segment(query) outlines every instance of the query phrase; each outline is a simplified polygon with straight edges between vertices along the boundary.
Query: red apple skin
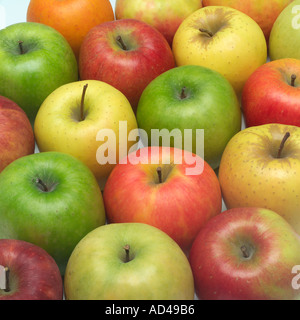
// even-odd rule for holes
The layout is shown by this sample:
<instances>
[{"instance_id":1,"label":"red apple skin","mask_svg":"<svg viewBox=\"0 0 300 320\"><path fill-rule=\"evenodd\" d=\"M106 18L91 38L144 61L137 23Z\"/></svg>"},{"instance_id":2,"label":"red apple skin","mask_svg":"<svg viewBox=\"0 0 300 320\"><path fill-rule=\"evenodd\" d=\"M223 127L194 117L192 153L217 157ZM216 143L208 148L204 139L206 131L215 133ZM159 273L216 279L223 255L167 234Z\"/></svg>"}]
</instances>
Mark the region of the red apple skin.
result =
<instances>
[{"instance_id":1,"label":"red apple skin","mask_svg":"<svg viewBox=\"0 0 300 320\"><path fill-rule=\"evenodd\" d=\"M0 172L9 164L13 161L21 157L34 153L35 145L35 140L33 130L30 122L25 112L13 101L5 97L0 96Z\"/></svg>"},{"instance_id":2,"label":"red apple skin","mask_svg":"<svg viewBox=\"0 0 300 320\"><path fill-rule=\"evenodd\" d=\"M157 174L156 168L160 165L153 164L145 164L144 160L148 158L149 163L152 154L162 153L163 147L148 147L148 156L146 153L141 156L142 163L133 165L129 162L126 164L119 164L114 168L105 185L103 196L106 210L107 218L110 223L135 222L145 223L157 227L173 238L185 253L188 253L194 239L199 230L207 220L221 212L222 206L222 199L219 182L215 173L211 167L205 162L202 174L198 175L185 175L186 169L193 166L186 163L183 158L182 163L174 166L166 181L161 184L156 184L155 181ZM179 152L182 156L182 150L171 148L171 156Z\"/></svg>"},{"instance_id":3,"label":"red apple skin","mask_svg":"<svg viewBox=\"0 0 300 320\"><path fill-rule=\"evenodd\" d=\"M8 267L10 271L9 275L10 283L10 291L6 292L0 289L0 300L63 300L63 283L59 269L53 258L43 249L35 245L25 241L12 239L0 239L0 266Z\"/></svg>"},{"instance_id":4,"label":"red apple skin","mask_svg":"<svg viewBox=\"0 0 300 320\"><path fill-rule=\"evenodd\" d=\"M289 125L300 126L300 59L285 58L268 62L260 67L250 76L245 85L242 94L242 108L245 120L246 127L261 125L269 123L280 123ZM294 86L291 85L291 78L294 73L297 77Z\"/></svg>"},{"instance_id":5,"label":"red apple skin","mask_svg":"<svg viewBox=\"0 0 300 320\"><path fill-rule=\"evenodd\" d=\"M256 21L261 28L264 33L267 42L268 42L270 34L272 28L274 23L279 15L285 7L289 5L293 0L238 0L203 0L203 6L228 6L243 12L249 16Z\"/></svg>"},{"instance_id":6,"label":"red apple skin","mask_svg":"<svg viewBox=\"0 0 300 320\"><path fill-rule=\"evenodd\" d=\"M91 29L83 41L80 52L79 61L79 71L81 80L85 80L90 79L103 81L113 86L123 93L129 101L135 112L141 93L150 82L159 75L175 66L175 62L172 50L168 43L161 33L146 23L133 19L122 19L101 24ZM120 35L129 50L123 50L115 38Z\"/></svg>"},{"instance_id":7,"label":"red apple skin","mask_svg":"<svg viewBox=\"0 0 300 320\"><path fill-rule=\"evenodd\" d=\"M230 209L209 220L200 231L194 241L190 252L189 259L194 277L196 294L200 300L289 300L300 298L300 291L292 288L292 280L296 275L291 273L293 267L300 264L300 241L299 236L289 224L279 215L273 211L252 207L248 207ZM248 259L243 258L240 247L246 244L253 247L252 257Z\"/></svg>"}]
</instances>

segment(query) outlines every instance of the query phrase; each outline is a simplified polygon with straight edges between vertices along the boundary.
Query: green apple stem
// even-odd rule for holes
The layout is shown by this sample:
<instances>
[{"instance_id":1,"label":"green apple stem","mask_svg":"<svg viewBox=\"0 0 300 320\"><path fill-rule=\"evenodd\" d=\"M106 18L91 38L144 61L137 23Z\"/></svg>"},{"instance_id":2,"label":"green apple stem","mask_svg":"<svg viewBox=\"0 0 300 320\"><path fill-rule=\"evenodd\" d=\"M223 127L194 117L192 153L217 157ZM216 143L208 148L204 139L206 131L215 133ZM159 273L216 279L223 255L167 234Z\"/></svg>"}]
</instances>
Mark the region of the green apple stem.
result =
<instances>
[{"instance_id":1,"label":"green apple stem","mask_svg":"<svg viewBox=\"0 0 300 320\"><path fill-rule=\"evenodd\" d=\"M213 37L213 33L210 31L206 29L202 28L200 28L199 31L206 34L207 36L212 38Z\"/></svg>"},{"instance_id":2,"label":"green apple stem","mask_svg":"<svg viewBox=\"0 0 300 320\"><path fill-rule=\"evenodd\" d=\"M288 131L284 136L282 140L278 151L277 158L281 158L281 155L284 148L285 144L287 140L290 136L290 134Z\"/></svg>"},{"instance_id":3,"label":"green apple stem","mask_svg":"<svg viewBox=\"0 0 300 320\"><path fill-rule=\"evenodd\" d=\"M42 191L44 192L48 192L49 190L46 184L39 178L38 179L37 177L36 182L39 186Z\"/></svg>"},{"instance_id":4,"label":"green apple stem","mask_svg":"<svg viewBox=\"0 0 300 320\"><path fill-rule=\"evenodd\" d=\"M88 85L89 84L85 84L83 88L81 100L80 111L80 121L83 121L84 119L84 101L86 92Z\"/></svg>"},{"instance_id":5,"label":"green apple stem","mask_svg":"<svg viewBox=\"0 0 300 320\"><path fill-rule=\"evenodd\" d=\"M244 258L249 258L250 256L249 252L246 246L244 245L242 246L240 247L242 248L240 248Z\"/></svg>"},{"instance_id":6,"label":"green apple stem","mask_svg":"<svg viewBox=\"0 0 300 320\"><path fill-rule=\"evenodd\" d=\"M128 263L130 260L129 253L130 255L130 247L128 244L124 246L124 249L126 253L125 259L125 263Z\"/></svg>"},{"instance_id":7,"label":"green apple stem","mask_svg":"<svg viewBox=\"0 0 300 320\"><path fill-rule=\"evenodd\" d=\"M7 267L4 268L5 274L5 287L4 291L7 292L11 291L10 290L9 281L9 277L10 269Z\"/></svg>"},{"instance_id":8,"label":"green apple stem","mask_svg":"<svg viewBox=\"0 0 300 320\"><path fill-rule=\"evenodd\" d=\"M291 86L294 87L295 87L295 82L297 78L298 77L294 74L292 74L291 79Z\"/></svg>"},{"instance_id":9,"label":"green apple stem","mask_svg":"<svg viewBox=\"0 0 300 320\"><path fill-rule=\"evenodd\" d=\"M186 92L186 87L183 87L181 91L180 99L182 99L182 100L186 98L187 97Z\"/></svg>"},{"instance_id":10,"label":"green apple stem","mask_svg":"<svg viewBox=\"0 0 300 320\"><path fill-rule=\"evenodd\" d=\"M156 171L157 171L159 182L161 185L162 181L162 168L160 167L158 167Z\"/></svg>"},{"instance_id":11,"label":"green apple stem","mask_svg":"<svg viewBox=\"0 0 300 320\"><path fill-rule=\"evenodd\" d=\"M119 44L123 50L127 51L128 49L123 40L121 36L120 35L116 37L116 39Z\"/></svg>"},{"instance_id":12,"label":"green apple stem","mask_svg":"<svg viewBox=\"0 0 300 320\"><path fill-rule=\"evenodd\" d=\"M18 41L20 52L22 54L24 54L23 43L23 41Z\"/></svg>"}]
</instances>

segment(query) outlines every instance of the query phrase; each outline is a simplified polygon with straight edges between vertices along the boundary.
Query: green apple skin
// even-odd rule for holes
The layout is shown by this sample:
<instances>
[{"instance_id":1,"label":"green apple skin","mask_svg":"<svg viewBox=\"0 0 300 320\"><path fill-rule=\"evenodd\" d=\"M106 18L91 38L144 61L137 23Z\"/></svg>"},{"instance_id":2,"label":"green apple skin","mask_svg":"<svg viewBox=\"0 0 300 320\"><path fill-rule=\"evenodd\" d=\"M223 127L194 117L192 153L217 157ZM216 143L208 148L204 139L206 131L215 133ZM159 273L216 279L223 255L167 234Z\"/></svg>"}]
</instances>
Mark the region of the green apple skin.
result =
<instances>
[{"instance_id":1,"label":"green apple skin","mask_svg":"<svg viewBox=\"0 0 300 320\"><path fill-rule=\"evenodd\" d=\"M0 30L0 94L14 101L25 111L31 122L33 122L37 111L44 99L56 88L64 84L78 80L78 68L75 56L70 46L63 36L54 29L43 24L31 22L22 22L11 25L4 29ZM22 40L23 55L18 42Z\"/></svg>"},{"instance_id":2,"label":"green apple skin","mask_svg":"<svg viewBox=\"0 0 300 320\"><path fill-rule=\"evenodd\" d=\"M17 239L33 243L44 248L56 261L63 275L67 261L73 249L80 239L93 229L104 224L106 220L101 191L92 173L81 161L67 154L56 152L44 152L30 155L17 159L6 167L0 174L0 221L0 238ZM48 192L44 191L37 179L41 179L48 187Z\"/></svg>"},{"instance_id":3,"label":"green apple skin","mask_svg":"<svg viewBox=\"0 0 300 320\"><path fill-rule=\"evenodd\" d=\"M150 225L139 223L115 223L102 226L92 231L81 240L75 248L68 262L64 280L65 298L69 300L194 300L194 282L191 268L186 256L174 240L162 231ZM126 262L126 251L123 247L129 245L129 262Z\"/></svg>"},{"instance_id":4,"label":"green apple skin","mask_svg":"<svg viewBox=\"0 0 300 320\"><path fill-rule=\"evenodd\" d=\"M300 59L300 0L295 0L284 9L277 18L273 26L270 34L269 43L269 55L271 60L276 60L286 58L291 58Z\"/></svg>"},{"instance_id":5,"label":"green apple skin","mask_svg":"<svg viewBox=\"0 0 300 320\"><path fill-rule=\"evenodd\" d=\"M184 129L193 129L193 139L192 150L188 150L196 154L196 129L204 129L204 159L214 169L218 168L222 154L227 143L235 134L241 130L241 111L237 97L231 85L222 75L217 72L202 66L187 65L174 68L160 75L149 84L144 91L139 102L137 112L137 120L139 128L144 129L147 133L149 140L147 145L151 146L151 129L167 129L170 131L176 128L180 129L184 138ZM186 97L182 99L181 94L183 88L185 88ZM170 146L174 146L172 140Z\"/></svg>"},{"instance_id":6,"label":"green apple skin","mask_svg":"<svg viewBox=\"0 0 300 320\"><path fill-rule=\"evenodd\" d=\"M228 210L213 218L200 230L191 250L189 258L195 281L195 288L198 298L202 300L300 300L300 291L292 286L293 279L296 275L292 273L292 269L300 264L300 238L293 228L279 215L271 210L254 207L242 207Z\"/></svg>"}]
</instances>

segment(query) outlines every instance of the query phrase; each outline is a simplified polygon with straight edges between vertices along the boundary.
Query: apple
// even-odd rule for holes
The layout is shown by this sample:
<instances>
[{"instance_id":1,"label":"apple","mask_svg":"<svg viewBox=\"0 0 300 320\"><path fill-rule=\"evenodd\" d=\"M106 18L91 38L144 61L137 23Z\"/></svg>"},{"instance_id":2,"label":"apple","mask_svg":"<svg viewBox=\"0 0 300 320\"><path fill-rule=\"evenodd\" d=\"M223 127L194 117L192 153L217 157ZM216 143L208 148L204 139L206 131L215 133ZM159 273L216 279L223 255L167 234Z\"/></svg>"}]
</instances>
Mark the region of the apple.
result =
<instances>
[{"instance_id":1,"label":"apple","mask_svg":"<svg viewBox=\"0 0 300 320\"><path fill-rule=\"evenodd\" d=\"M103 81L113 86L123 93L129 101L135 112L141 93L150 82L159 75L175 66L174 57L171 48L164 37L155 29L149 25L141 21L133 19L122 19L103 23L91 29L84 39L80 49L79 64L79 71L81 80L86 80L90 79Z\"/></svg>"},{"instance_id":2,"label":"apple","mask_svg":"<svg viewBox=\"0 0 300 320\"><path fill-rule=\"evenodd\" d=\"M48 151L55 151L67 153L77 158L85 164L94 174L102 190L107 178L113 168L123 154L127 155L127 153L134 145L133 141L127 142L127 136L131 130L137 129L137 122L133 111L129 102L121 92L112 86L104 82L96 80L86 80L67 84L58 88L47 97L38 111L34 125L34 129L36 141L39 151L43 152ZM105 158L105 152L99 152L107 145L115 156L111 159L109 153L107 162ZM113 134L113 140L105 140L106 132ZM126 125L125 132L120 129L120 121ZM116 147L120 145L120 149Z\"/></svg>"},{"instance_id":3,"label":"apple","mask_svg":"<svg viewBox=\"0 0 300 320\"><path fill-rule=\"evenodd\" d=\"M300 126L300 59L285 58L268 62L257 69L248 79L244 87L242 95L242 105L245 121L247 127L271 123L280 123L290 125Z\"/></svg>"},{"instance_id":4,"label":"apple","mask_svg":"<svg viewBox=\"0 0 300 320\"><path fill-rule=\"evenodd\" d=\"M174 35L182 21L192 13L202 7L202 0L191 0L187 1L183 0L174 0L170 1L162 0L145 0L141 1L131 0L115 0L115 11L116 19L137 19L147 23L162 33L170 45L172 45Z\"/></svg>"},{"instance_id":5,"label":"apple","mask_svg":"<svg viewBox=\"0 0 300 320\"><path fill-rule=\"evenodd\" d=\"M198 298L202 300L300 300L300 292L292 286L294 276L292 271L295 266L300 265L300 237L290 225L279 215L275 212L267 209L252 207L243 207L228 210L209 220L197 235L192 247L189 258L195 281L195 287Z\"/></svg>"},{"instance_id":6,"label":"apple","mask_svg":"<svg viewBox=\"0 0 300 320\"><path fill-rule=\"evenodd\" d=\"M249 16L256 21L261 28L264 33L267 43L273 25L278 16L286 6L290 4L294 0L242 0L244 1L236 0L203 0L203 6L228 6L243 12Z\"/></svg>"},{"instance_id":7,"label":"apple","mask_svg":"<svg viewBox=\"0 0 300 320\"><path fill-rule=\"evenodd\" d=\"M222 154L227 143L235 134L241 130L241 112L239 103L236 95L230 83L219 73L211 69L200 66L187 65L174 68L160 75L149 84L143 92L138 105L137 114L137 120L139 128L147 132L148 141L141 135L142 140L144 145L165 145L163 139L158 142L153 141L151 131L160 129L163 136L163 129L167 129L168 133L173 131L174 135L179 135L190 142L181 147L202 157L197 150L197 129L204 129L204 160L214 169L218 168ZM168 142L172 148L177 146L176 138ZM189 138L187 130L193 130ZM192 145L190 150L188 145Z\"/></svg>"},{"instance_id":8,"label":"apple","mask_svg":"<svg viewBox=\"0 0 300 320\"><path fill-rule=\"evenodd\" d=\"M0 300L63 300L63 283L60 271L54 259L43 249L31 243L25 241L13 239L0 239L0 269L5 270L2 274L4 279L4 287L0 289Z\"/></svg>"},{"instance_id":9,"label":"apple","mask_svg":"<svg viewBox=\"0 0 300 320\"><path fill-rule=\"evenodd\" d=\"M85 36L91 28L104 22L114 20L114 13L111 2L108 0L73 0L69 1L53 0L48 0L46 6L44 0L30 0L27 10L26 19L30 22L39 22L53 27L63 35L69 43L77 59L78 58L81 44Z\"/></svg>"},{"instance_id":10,"label":"apple","mask_svg":"<svg viewBox=\"0 0 300 320\"><path fill-rule=\"evenodd\" d=\"M282 124L266 124L262 125L246 128L238 133L230 140L223 153L219 170L219 179L225 204L228 209L238 207L259 207L269 209L275 211L287 220L292 226L296 232L300 234L300 218L299 214L300 200L300 127Z\"/></svg>"},{"instance_id":11,"label":"apple","mask_svg":"<svg viewBox=\"0 0 300 320\"><path fill-rule=\"evenodd\" d=\"M73 251L68 262L64 282L66 300L194 300L194 283L192 272L187 258L177 244L167 234L152 226L140 223L115 223L102 226L95 229L85 236L77 245Z\"/></svg>"},{"instance_id":12,"label":"apple","mask_svg":"<svg viewBox=\"0 0 300 320\"><path fill-rule=\"evenodd\" d=\"M269 40L269 55L271 60L276 60L286 58L291 58L300 59L300 53L299 49L300 43L300 0L294 0L283 10L277 18L272 28Z\"/></svg>"},{"instance_id":13,"label":"apple","mask_svg":"<svg viewBox=\"0 0 300 320\"><path fill-rule=\"evenodd\" d=\"M35 150L35 140L33 130L30 122L25 112L13 101L5 97L0 96L0 162L0 172L9 164L15 160L21 157L26 155L33 154Z\"/></svg>"},{"instance_id":14,"label":"apple","mask_svg":"<svg viewBox=\"0 0 300 320\"><path fill-rule=\"evenodd\" d=\"M62 35L54 29L43 24L31 22L22 22L11 25L4 29L0 30L0 95L7 97L17 103L26 113L32 124L39 108L45 98L56 88L64 84L78 80L78 71L77 62L73 52L68 43Z\"/></svg>"},{"instance_id":15,"label":"apple","mask_svg":"<svg viewBox=\"0 0 300 320\"><path fill-rule=\"evenodd\" d=\"M208 6L195 11L182 22L175 34L172 47L177 66L188 65L198 65L210 68L222 74L231 84L239 97L245 83L248 78L256 69L267 61L267 43L261 28L252 18L242 12L232 8L223 6Z\"/></svg>"},{"instance_id":16,"label":"apple","mask_svg":"<svg viewBox=\"0 0 300 320\"><path fill-rule=\"evenodd\" d=\"M68 154L57 152L41 152L19 158L7 166L0 174L0 221L0 239L18 239L32 243L46 250L55 260L59 267L61 273L63 276L68 258L78 241L90 231L106 222L105 211L101 192L93 174L82 162Z\"/></svg>"},{"instance_id":17,"label":"apple","mask_svg":"<svg viewBox=\"0 0 300 320\"><path fill-rule=\"evenodd\" d=\"M130 153L127 158L117 165L113 170L106 183L103 194L103 198L105 206L108 223L121 223L136 222L149 224L162 230L175 240L184 252L188 252L197 233L207 220L221 212L222 206L222 197L218 179L212 168L202 159L194 154L176 148L158 147L147 147L139 149L135 154ZM134 156L140 162L132 161ZM194 172L189 173L193 168Z\"/></svg>"}]
</instances>

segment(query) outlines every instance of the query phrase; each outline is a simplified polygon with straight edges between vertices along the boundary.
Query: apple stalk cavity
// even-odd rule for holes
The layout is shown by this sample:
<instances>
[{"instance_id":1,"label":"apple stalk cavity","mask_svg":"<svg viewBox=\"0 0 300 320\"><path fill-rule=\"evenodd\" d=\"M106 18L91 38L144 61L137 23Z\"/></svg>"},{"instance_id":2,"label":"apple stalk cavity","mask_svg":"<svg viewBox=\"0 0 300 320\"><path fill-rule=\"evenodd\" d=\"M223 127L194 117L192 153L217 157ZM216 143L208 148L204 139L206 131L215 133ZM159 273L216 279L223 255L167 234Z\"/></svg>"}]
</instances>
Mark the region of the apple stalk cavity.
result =
<instances>
[{"instance_id":1,"label":"apple stalk cavity","mask_svg":"<svg viewBox=\"0 0 300 320\"><path fill-rule=\"evenodd\" d=\"M20 52L21 55L25 53L24 50L23 45L23 41L18 41Z\"/></svg>"},{"instance_id":2,"label":"apple stalk cavity","mask_svg":"<svg viewBox=\"0 0 300 320\"><path fill-rule=\"evenodd\" d=\"M120 46L124 51L128 51L128 48L124 42L121 36L120 35L116 37L116 40Z\"/></svg>"},{"instance_id":3,"label":"apple stalk cavity","mask_svg":"<svg viewBox=\"0 0 300 320\"><path fill-rule=\"evenodd\" d=\"M80 111L80 121L83 121L85 119L84 112L84 101L86 93L87 87L88 89L88 84L85 84L83 88L81 100Z\"/></svg>"},{"instance_id":4,"label":"apple stalk cavity","mask_svg":"<svg viewBox=\"0 0 300 320\"><path fill-rule=\"evenodd\" d=\"M290 136L290 134L288 131L284 136L281 142L278 152L277 157L278 159L281 158L282 152L284 148L285 144L287 140Z\"/></svg>"}]
</instances>

